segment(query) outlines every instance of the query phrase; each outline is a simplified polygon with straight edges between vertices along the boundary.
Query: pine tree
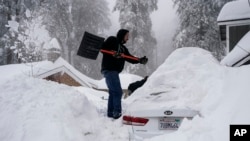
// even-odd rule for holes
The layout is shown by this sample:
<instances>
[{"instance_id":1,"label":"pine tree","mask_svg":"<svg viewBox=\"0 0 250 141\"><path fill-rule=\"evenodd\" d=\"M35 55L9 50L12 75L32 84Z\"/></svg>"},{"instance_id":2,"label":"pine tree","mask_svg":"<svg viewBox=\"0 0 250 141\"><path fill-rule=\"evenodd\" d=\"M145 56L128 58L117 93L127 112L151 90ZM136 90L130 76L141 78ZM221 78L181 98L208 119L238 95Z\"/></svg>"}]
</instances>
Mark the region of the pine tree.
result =
<instances>
[{"instance_id":1,"label":"pine tree","mask_svg":"<svg viewBox=\"0 0 250 141\"><path fill-rule=\"evenodd\" d=\"M150 18L150 14L155 10L157 9L157 4L158 0L147 0L149 1L141 0L117 0L115 5L114 10L120 12L120 16L119 19L121 27L122 28L128 29L130 32L130 45L128 42L127 47L132 46L132 48L129 48L131 54L135 55L139 57L143 57L145 54L149 59L149 61L145 70L145 66L139 65L130 65L126 67L127 71L141 75L149 74L152 73L156 66L156 39L153 37L152 32L152 22Z\"/></svg>"},{"instance_id":2,"label":"pine tree","mask_svg":"<svg viewBox=\"0 0 250 141\"><path fill-rule=\"evenodd\" d=\"M176 48L185 47L199 47L207 50L213 53L215 57L219 59L224 55L225 51L225 46L221 43L220 39L219 28L217 24L217 17L222 7L226 2L230 1L232 0L214 0L210 1L202 0L196 1L198 0L190 0L186 1L178 0L173 0L174 4L178 6L177 11L178 14L180 19L180 28L177 32L174 38L174 45Z\"/></svg>"},{"instance_id":3,"label":"pine tree","mask_svg":"<svg viewBox=\"0 0 250 141\"><path fill-rule=\"evenodd\" d=\"M30 56L27 58L34 58L29 55L33 54L39 56L43 53L43 44L38 41L33 41L32 36L29 36L28 32L33 32L33 27L40 24L41 29L48 30L50 34L46 37L56 38L62 48L62 52L61 56L78 69L84 73L91 76L95 76L100 73L100 68L97 62L79 57L76 53L80 44L84 31L88 31L94 34L101 34L105 30L109 28L111 23L108 17L109 15L108 3L106 1L92 0L31 0L27 1L23 0L15 0L11 1L7 0L0 0L0 10L4 14L0 13L1 22L0 26L6 27L0 30L0 64L13 63L17 63L17 58L16 60L17 52L19 57L27 61L24 56ZM15 21L19 25L16 31L11 30L5 26L10 20ZM30 11L32 17L26 17L26 11ZM30 40L29 44L26 42ZM39 52L39 55L35 54Z\"/></svg>"},{"instance_id":4,"label":"pine tree","mask_svg":"<svg viewBox=\"0 0 250 141\"><path fill-rule=\"evenodd\" d=\"M92 0L57 0L53 1L47 0L44 4L45 9L43 14L47 15L45 21L46 19L45 25L46 24L50 32L52 37L56 37L62 47L62 57L68 61L72 65L85 74L94 78L99 75L101 77L100 70L100 64L95 63L99 61L95 61L83 58L76 55L82 38L85 31L95 34L101 34L104 30L109 28L111 23L108 17L109 13L108 4L106 1Z\"/></svg>"},{"instance_id":5,"label":"pine tree","mask_svg":"<svg viewBox=\"0 0 250 141\"><path fill-rule=\"evenodd\" d=\"M1 20L3 27L1 27L0 40L0 44L2 52L1 59L0 63L5 64L9 64L16 63L20 62L19 58L28 56L32 53L26 53L29 52L26 50L31 48L26 46L25 45L24 40L24 36L28 37L26 33L29 29L29 27L24 25L23 24L27 22L29 19L31 22L31 19L27 17L25 12L29 9L36 10L41 1L39 0L24 1L22 0L12 0L14 1L1 0L0 3L0 11L4 13L0 13L0 18L4 20L3 21ZM19 26L18 27L17 29L13 30L9 27L5 26L8 25L8 21L12 21L10 22L15 23ZM32 56L34 57L34 51Z\"/></svg>"}]
</instances>

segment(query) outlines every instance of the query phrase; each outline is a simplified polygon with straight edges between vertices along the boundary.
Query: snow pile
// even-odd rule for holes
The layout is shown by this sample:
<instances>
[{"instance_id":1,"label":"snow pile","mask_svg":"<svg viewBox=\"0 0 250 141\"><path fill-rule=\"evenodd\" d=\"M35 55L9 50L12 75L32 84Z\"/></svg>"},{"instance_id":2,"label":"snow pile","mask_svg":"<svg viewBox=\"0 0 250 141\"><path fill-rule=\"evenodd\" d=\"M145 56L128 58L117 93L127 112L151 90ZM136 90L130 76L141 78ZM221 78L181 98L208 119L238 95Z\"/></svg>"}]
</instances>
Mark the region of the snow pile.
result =
<instances>
[{"instance_id":1,"label":"snow pile","mask_svg":"<svg viewBox=\"0 0 250 141\"><path fill-rule=\"evenodd\" d=\"M127 140L128 136L127 130L121 127L119 120L117 122L111 122L110 120L99 115L94 105L81 93L75 90L71 87L44 80L23 76L13 77L5 82L1 81L0 90L1 90L0 99L0 114L1 118L0 123L0 141L69 141L92 140ZM121 133L118 132L114 134L118 129Z\"/></svg>"},{"instance_id":2,"label":"snow pile","mask_svg":"<svg viewBox=\"0 0 250 141\"><path fill-rule=\"evenodd\" d=\"M127 111L132 113L135 110L148 110L156 108L188 108L197 110L201 113L191 121L185 120L178 131L170 134L166 134L149 139L145 141L157 141L161 140L174 141L210 141L229 140L229 128L231 124L250 124L250 114L248 108L250 105L249 101L250 97L249 93L250 75L250 66L246 66L238 68L231 68L220 65L218 61L208 52L202 49L189 47L178 49L169 56L169 57L149 78L142 88L140 88L129 97L127 102Z\"/></svg>"},{"instance_id":3,"label":"snow pile","mask_svg":"<svg viewBox=\"0 0 250 141\"><path fill-rule=\"evenodd\" d=\"M108 93L103 91L97 91L91 88L81 87L75 87L75 89L84 94L91 103L95 106L97 110L100 115L106 116L107 107Z\"/></svg>"},{"instance_id":4,"label":"snow pile","mask_svg":"<svg viewBox=\"0 0 250 141\"><path fill-rule=\"evenodd\" d=\"M202 49L189 47L178 49L172 53L166 61L149 77L147 82L142 87L138 89L129 97L123 101L125 111L133 110L161 108L188 108L198 110L201 114L190 121L184 120L179 130L175 132L162 135L147 139L145 141L215 141L229 141L229 128L231 124L250 124L249 100L250 66L245 66L237 68L231 68L220 65L218 61L208 52ZM99 92L89 88L77 87L77 88L35 78L28 77L22 73L13 73L17 70L25 70L19 65L9 65L7 66L0 66L0 73L2 74L0 80L0 140L7 141L38 141L42 140L51 141L85 141L83 140L103 141L114 140L125 141L129 140L129 136L127 128L121 124L121 119L117 120L113 122L103 115L107 104L107 92ZM99 110L103 110L101 114ZM34 69L35 73L38 70Z\"/></svg>"},{"instance_id":5,"label":"snow pile","mask_svg":"<svg viewBox=\"0 0 250 141\"><path fill-rule=\"evenodd\" d=\"M9 79L11 79L16 76L32 76L48 70L48 67L53 65L53 63L49 61L43 61L41 62L28 63L22 64L12 64L8 65L0 66L0 75L1 73L0 79L0 83L3 82L4 82Z\"/></svg>"},{"instance_id":6,"label":"snow pile","mask_svg":"<svg viewBox=\"0 0 250 141\"><path fill-rule=\"evenodd\" d=\"M198 48L182 48L175 51L165 62L160 68L155 71L146 83L144 87L135 92L130 98L130 102L127 110L142 109L148 109L156 107L161 108L161 107L188 108L199 110L200 115L195 117L192 121L185 120L178 131L170 134L166 134L149 139L145 141L157 141L161 140L174 141L225 141L229 140L229 129L231 124L250 124L249 100L250 98L249 92L250 76L250 66L245 66L237 68L231 68L220 65L219 62L214 59L210 53Z\"/></svg>"},{"instance_id":7,"label":"snow pile","mask_svg":"<svg viewBox=\"0 0 250 141\"><path fill-rule=\"evenodd\" d=\"M188 108L196 110L200 110L200 105L205 96L209 93L220 93L221 86L222 82L221 79L222 71L218 61L208 52L202 49L189 47L190 48L182 48L177 50L169 56L169 58L149 77L147 82L144 85L143 89L139 88L132 96L128 98L129 110L140 109L140 108L145 109L145 107L152 108ZM136 104L131 104L132 100ZM140 99L140 101L137 100Z\"/></svg>"}]
</instances>

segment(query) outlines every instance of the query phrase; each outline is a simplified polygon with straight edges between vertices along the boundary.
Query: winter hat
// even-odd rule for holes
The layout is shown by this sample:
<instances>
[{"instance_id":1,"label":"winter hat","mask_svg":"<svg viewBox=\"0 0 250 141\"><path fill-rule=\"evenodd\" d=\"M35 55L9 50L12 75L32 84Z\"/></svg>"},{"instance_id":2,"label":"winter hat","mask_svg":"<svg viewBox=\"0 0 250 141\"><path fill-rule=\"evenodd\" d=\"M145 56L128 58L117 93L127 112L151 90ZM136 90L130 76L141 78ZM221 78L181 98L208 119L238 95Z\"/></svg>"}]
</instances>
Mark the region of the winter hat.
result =
<instances>
[{"instance_id":1,"label":"winter hat","mask_svg":"<svg viewBox=\"0 0 250 141\"><path fill-rule=\"evenodd\" d=\"M128 30L124 29L120 29L117 33L117 38L119 43L122 43L125 35L129 32Z\"/></svg>"}]
</instances>

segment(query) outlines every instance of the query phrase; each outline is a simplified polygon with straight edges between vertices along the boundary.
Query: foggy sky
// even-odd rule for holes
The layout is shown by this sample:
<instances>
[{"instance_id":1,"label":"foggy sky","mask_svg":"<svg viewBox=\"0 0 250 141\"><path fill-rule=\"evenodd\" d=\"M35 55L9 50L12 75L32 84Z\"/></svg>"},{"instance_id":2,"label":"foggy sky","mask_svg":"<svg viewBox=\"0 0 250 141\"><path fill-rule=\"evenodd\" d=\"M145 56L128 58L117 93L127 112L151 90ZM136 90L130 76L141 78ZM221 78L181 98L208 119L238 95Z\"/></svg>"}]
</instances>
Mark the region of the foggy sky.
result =
<instances>
[{"instance_id":1,"label":"foggy sky","mask_svg":"<svg viewBox=\"0 0 250 141\"><path fill-rule=\"evenodd\" d=\"M173 4L172 0L159 0L158 3L158 10L153 12L151 15L153 27L152 25L153 36L157 39L157 65L158 65L162 64L170 53L174 50L172 47L172 39L176 29L178 26L178 18L176 14L174 7L173 9ZM120 28L119 19L119 11L113 12L113 8L115 4L116 0L108 0L109 4L110 12L111 13L110 17L112 24L111 28L106 32L109 35L116 35L116 33L119 29Z\"/></svg>"}]
</instances>

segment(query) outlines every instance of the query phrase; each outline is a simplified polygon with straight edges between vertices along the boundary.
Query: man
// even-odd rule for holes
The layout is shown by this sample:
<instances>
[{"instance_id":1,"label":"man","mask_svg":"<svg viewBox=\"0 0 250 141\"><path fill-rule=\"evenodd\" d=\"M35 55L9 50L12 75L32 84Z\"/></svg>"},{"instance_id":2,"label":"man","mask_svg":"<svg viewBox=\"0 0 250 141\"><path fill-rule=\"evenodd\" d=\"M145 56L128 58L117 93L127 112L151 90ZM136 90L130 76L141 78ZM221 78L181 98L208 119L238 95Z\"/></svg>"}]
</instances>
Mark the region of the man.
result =
<instances>
[{"instance_id":1,"label":"man","mask_svg":"<svg viewBox=\"0 0 250 141\"><path fill-rule=\"evenodd\" d=\"M133 64L141 63L142 64L146 64L148 60L145 56L136 60L128 59L121 57L121 54L124 54L133 57L129 52L127 48L123 45L128 41L129 37L129 31L125 29L120 29L118 32L116 37L112 36L108 37L105 41L102 46L102 49L116 51L116 54L114 55L107 54L103 53L103 57L102 62L101 71L105 78L107 86L109 90L109 96L108 103L107 116L111 118L118 119L122 114L121 99L123 94L120 82L119 73L123 70L125 62L126 61Z\"/></svg>"}]
</instances>

